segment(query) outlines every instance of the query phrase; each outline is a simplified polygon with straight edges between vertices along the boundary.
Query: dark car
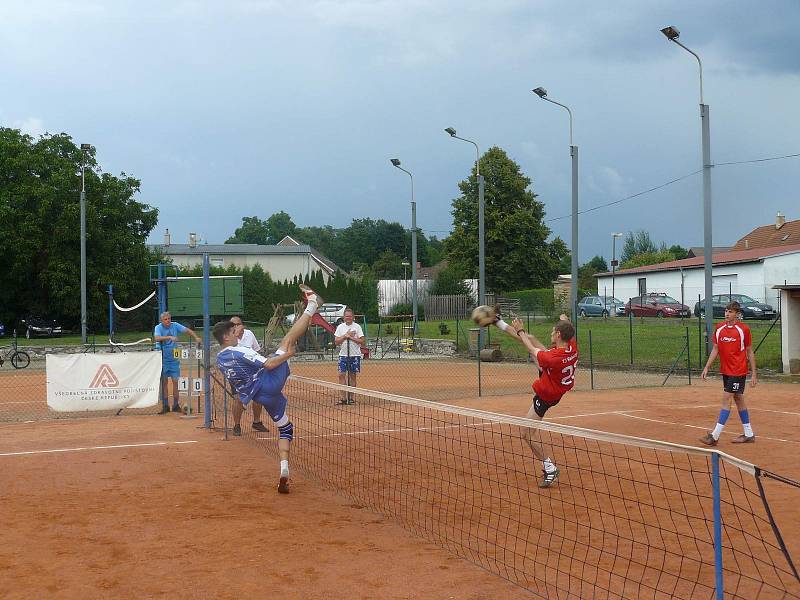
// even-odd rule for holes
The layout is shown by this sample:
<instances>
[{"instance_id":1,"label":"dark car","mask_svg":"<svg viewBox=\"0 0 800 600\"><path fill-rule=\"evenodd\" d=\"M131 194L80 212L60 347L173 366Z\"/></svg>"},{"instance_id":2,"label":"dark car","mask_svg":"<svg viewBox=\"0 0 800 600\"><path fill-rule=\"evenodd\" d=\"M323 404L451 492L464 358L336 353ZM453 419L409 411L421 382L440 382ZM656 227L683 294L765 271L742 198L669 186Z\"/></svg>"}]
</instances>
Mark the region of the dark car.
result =
<instances>
[{"instance_id":1,"label":"dark car","mask_svg":"<svg viewBox=\"0 0 800 600\"><path fill-rule=\"evenodd\" d=\"M38 337L49 337L60 336L62 333L62 327L56 320L44 318L36 316L31 316L20 320L16 331L27 338Z\"/></svg>"},{"instance_id":2,"label":"dark car","mask_svg":"<svg viewBox=\"0 0 800 600\"><path fill-rule=\"evenodd\" d=\"M675 299L663 293L650 293L644 295L632 298L625 304L626 313L635 316L678 317L687 317L691 316L691 312L688 306L681 303Z\"/></svg>"},{"instance_id":3,"label":"dark car","mask_svg":"<svg viewBox=\"0 0 800 600\"><path fill-rule=\"evenodd\" d=\"M724 318L725 308L729 302L735 301L740 304L742 312L742 317L746 319L773 319L778 315L772 306L758 301L744 294L722 294L722 295L712 295L713 318ZM702 300L695 304L694 311L695 316L704 316L705 312L705 300Z\"/></svg>"}]
</instances>

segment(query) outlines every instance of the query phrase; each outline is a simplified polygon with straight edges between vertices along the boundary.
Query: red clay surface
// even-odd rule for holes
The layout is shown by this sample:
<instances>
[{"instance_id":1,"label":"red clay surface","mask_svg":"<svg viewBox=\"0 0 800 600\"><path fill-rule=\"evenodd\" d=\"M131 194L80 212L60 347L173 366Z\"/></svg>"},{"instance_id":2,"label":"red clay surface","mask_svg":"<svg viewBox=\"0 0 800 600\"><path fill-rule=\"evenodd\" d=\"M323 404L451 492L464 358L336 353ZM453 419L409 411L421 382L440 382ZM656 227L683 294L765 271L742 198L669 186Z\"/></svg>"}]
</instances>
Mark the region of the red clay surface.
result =
<instances>
[{"instance_id":1,"label":"red clay surface","mask_svg":"<svg viewBox=\"0 0 800 600\"><path fill-rule=\"evenodd\" d=\"M530 594L481 569L415 537L387 519L350 502L293 472L291 495L281 496L275 492L277 464L255 445L240 439L224 442L220 433L196 429L202 422L170 415L108 418L0 425L0 527L0 598L143 598L214 598L265 597L273 593L292 598L529 598ZM688 387L573 392L547 414L549 421L691 445L712 426L718 413L721 383L717 380ZM729 441L741 431L736 413L732 414L718 449L791 478L800 480L800 466L795 459L800 441L799 387L791 385L765 384L746 390L757 443L735 446ZM795 487L770 485L768 499L795 561L800 557L800 495ZM531 401L525 384L516 396L464 398L452 403L506 414L525 415ZM414 396L407 378L367 372L360 385ZM39 453L44 450L146 443L168 442L164 445L80 450L75 452ZM25 402L35 413L46 413L42 397L22 400L0 392L5 402ZM448 387L441 371L429 385Z\"/></svg>"}]
</instances>

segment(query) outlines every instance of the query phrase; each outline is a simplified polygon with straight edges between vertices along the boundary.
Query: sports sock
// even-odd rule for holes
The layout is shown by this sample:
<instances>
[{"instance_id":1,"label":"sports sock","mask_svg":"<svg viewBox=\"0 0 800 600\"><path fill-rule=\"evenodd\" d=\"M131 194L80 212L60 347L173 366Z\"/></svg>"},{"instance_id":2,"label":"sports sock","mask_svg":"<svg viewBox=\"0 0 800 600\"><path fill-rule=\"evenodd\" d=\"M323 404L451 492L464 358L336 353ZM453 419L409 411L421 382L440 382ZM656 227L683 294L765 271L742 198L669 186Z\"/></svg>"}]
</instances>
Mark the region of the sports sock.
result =
<instances>
[{"instance_id":1,"label":"sports sock","mask_svg":"<svg viewBox=\"0 0 800 600\"><path fill-rule=\"evenodd\" d=\"M277 349L275 352L276 355L282 355L286 353L286 351L281 349Z\"/></svg>"},{"instance_id":2,"label":"sports sock","mask_svg":"<svg viewBox=\"0 0 800 600\"><path fill-rule=\"evenodd\" d=\"M318 306L316 302L311 300L309 300L307 305L304 311L304 314L311 316L312 316L316 313Z\"/></svg>"},{"instance_id":3,"label":"sports sock","mask_svg":"<svg viewBox=\"0 0 800 600\"><path fill-rule=\"evenodd\" d=\"M739 411L740 418L743 425L744 435L751 438L754 434L750 423L749 414L748 410Z\"/></svg>"},{"instance_id":4,"label":"sports sock","mask_svg":"<svg viewBox=\"0 0 800 600\"><path fill-rule=\"evenodd\" d=\"M544 469L547 473L551 473L555 471L556 467L552 460L548 457L543 461Z\"/></svg>"},{"instance_id":5,"label":"sports sock","mask_svg":"<svg viewBox=\"0 0 800 600\"><path fill-rule=\"evenodd\" d=\"M289 473L289 465L288 460L281 460L280 463L280 469L281 477L288 477Z\"/></svg>"},{"instance_id":6,"label":"sports sock","mask_svg":"<svg viewBox=\"0 0 800 600\"><path fill-rule=\"evenodd\" d=\"M497 327L504 331L508 331L511 328L509 324L508 324L502 319L500 319L495 323Z\"/></svg>"},{"instance_id":7,"label":"sports sock","mask_svg":"<svg viewBox=\"0 0 800 600\"><path fill-rule=\"evenodd\" d=\"M730 410L726 409L721 409L718 421L713 430L711 435L715 440L719 439L723 430L724 426L727 421L730 414Z\"/></svg>"}]
</instances>

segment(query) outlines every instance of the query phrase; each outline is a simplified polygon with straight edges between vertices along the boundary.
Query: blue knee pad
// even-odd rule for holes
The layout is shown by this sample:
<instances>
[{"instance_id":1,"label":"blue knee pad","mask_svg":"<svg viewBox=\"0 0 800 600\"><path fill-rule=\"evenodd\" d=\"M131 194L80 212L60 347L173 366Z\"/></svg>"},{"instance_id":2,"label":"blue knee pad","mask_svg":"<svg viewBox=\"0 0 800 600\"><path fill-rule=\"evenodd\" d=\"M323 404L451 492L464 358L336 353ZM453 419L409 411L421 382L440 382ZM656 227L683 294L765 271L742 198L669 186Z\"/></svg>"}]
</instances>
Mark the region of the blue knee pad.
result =
<instances>
[{"instance_id":1,"label":"blue knee pad","mask_svg":"<svg viewBox=\"0 0 800 600\"><path fill-rule=\"evenodd\" d=\"M280 439L284 439L292 441L293 437L293 429L294 431L293 425L291 421L282 426L278 427L280 433L279 436Z\"/></svg>"}]
</instances>

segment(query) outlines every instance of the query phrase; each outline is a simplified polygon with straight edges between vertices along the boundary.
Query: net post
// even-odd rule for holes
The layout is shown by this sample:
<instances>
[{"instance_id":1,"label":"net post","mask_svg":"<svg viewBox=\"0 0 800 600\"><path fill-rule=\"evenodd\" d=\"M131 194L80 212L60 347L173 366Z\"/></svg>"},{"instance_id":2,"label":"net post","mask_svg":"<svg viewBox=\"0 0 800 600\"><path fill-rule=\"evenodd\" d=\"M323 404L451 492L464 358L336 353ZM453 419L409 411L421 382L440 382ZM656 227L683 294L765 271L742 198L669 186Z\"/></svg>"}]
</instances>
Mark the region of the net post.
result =
<instances>
[{"instance_id":1,"label":"net post","mask_svg":"<svg viewBox=\"0 0 800 600\"><path fill-rule=\"evenodd\" d=\"M204 404L204 426L207 430L211 428L211 410L210 387L211 383L210 372L210 331L209 298L209 276L210 270L209 253L203 253L203 284L202 288L203 302L203 354L204 376L205 401Z\"/></svg>"},{"instance_id":2,"label":"net post","mask_svg":"<svg viewBox=\"0 0 800 600\"><path fill-rule=\"evenodd\" d=\"M685 331L686 342L687 356L687 368L688 384L691 385L691 366L690 345L690 341L689 328L690 327L686 326Z\"/></svg>"},{"instance_id":3,"label":"net post","mask_svg":"<svg viewBox=\"0 0 800 600\"><path fill-rule=\"evenodd\" d=\"M108 287L109 305L109 340L113 340L113 333L114 329L113 322L113 285L109 283ZM112 350L113 352L113 345Z\"/></svg>"},{"instance_id":4,"label":"net post","mask_svg":"<svg viewBox=\"0 0 800 600\"><path fill-rule=\"evenodd\" d=\"M718 451L711 454L712 466L713 509L714 527L713 526L714 537L715 570L716 588L716 596L717 600L724 600L723 564L722 559L722 534L721 511L720 476L720 459Z\"/></svg>"},{"instance_id":5,"label":"net post","mask_svg":"<svg viewBox=\"0 0 800 600\"><path fill-rule=\"evenodd\" d=\"M590 372L590 388L594 391L594 381L593 358L592 333L591 328L588 331L589 352Z\"/></svg>"}]
</instances>

